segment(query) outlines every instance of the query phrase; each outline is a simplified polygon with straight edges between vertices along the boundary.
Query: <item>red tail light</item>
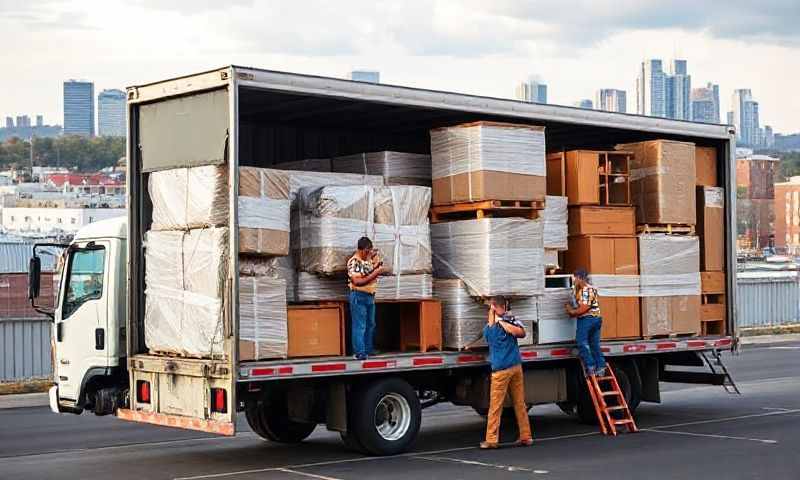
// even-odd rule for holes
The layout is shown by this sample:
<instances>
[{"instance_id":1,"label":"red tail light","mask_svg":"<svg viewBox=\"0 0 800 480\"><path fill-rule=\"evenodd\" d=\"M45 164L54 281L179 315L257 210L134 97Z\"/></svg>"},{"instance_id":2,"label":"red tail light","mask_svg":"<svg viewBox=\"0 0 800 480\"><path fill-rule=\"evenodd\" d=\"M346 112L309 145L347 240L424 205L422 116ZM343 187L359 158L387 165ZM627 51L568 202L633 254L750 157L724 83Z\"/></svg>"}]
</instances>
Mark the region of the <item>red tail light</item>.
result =
<instances>
[{"instance_id":1,"label":"red tail light","mask_svg":"<svg viewBox=\"0 0 800 480\"><path fill-rule=\"evenodd\" d=\"M137 381L137 397L139 403L145 403L150 404L151 400L150 382L141 380Z\"/></svg>"},{"instance_id":2,"label":"red tail light","mask_svg":"<svg viewBox=\"0 0 800 480\"><path fill-rule=\"evenodd\" d=\"M219 413L227 413L227 401L226 390L221 388L211 388L211 411Z\"/></svg>"}]
</instances>

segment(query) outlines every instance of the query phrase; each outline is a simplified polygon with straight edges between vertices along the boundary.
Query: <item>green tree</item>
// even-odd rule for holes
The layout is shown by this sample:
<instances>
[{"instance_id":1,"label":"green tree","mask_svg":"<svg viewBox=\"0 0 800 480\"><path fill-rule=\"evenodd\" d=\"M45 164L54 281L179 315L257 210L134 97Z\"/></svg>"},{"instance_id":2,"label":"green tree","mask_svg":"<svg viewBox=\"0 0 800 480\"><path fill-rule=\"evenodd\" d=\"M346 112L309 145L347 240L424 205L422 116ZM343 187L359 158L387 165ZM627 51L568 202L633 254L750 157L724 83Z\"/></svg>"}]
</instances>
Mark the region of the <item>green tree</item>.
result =
<instances>
[{"instance_id":1,"label":"green tree","mask_svg":"<svg viewBox=\"0 0 800 480\"><path fill-rule=\"evenodd\" d=\"M78 136L63 136L54 138L33 138L33 162L34 166L64 167L83 172L96 171L106 167L115 165L125 152L125 139L120 137L100 137L90 138ZM31 142L15 138L0 143L0 168L27 168L31 161L30 154Z\"/></svg>"}]
</instances>

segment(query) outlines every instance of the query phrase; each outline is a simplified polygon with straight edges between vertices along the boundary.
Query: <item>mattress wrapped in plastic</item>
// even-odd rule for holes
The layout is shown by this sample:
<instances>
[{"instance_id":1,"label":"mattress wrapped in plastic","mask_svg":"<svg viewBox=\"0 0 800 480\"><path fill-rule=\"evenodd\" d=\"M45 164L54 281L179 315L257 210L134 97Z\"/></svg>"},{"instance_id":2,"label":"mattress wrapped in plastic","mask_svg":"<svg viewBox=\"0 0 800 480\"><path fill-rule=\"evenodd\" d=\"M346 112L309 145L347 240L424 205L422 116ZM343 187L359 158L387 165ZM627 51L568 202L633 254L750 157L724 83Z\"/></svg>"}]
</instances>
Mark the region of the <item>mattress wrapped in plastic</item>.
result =
<instances>
[{"instance_id":1,"label":"mattress wrapped in plastic","mask_svg":"<svg viewBox=\"0 0 800 480\"><path fill-rule=\"evenodd\" d=\"M239 272L240 276L249 277L265 277L280 280L284 282L286 300L291 302L296 301L295 292L297 280L297 274L292 256L267 257L252 255L239 255Z\"/></svg>"},{"instance_id":2,"label":"mattress wrapped in plastic","mask_svg":"<svg viewBox=\"0 0 800 480\"><path fill-rule=\"evenodd\" d=\"M543 295L537 298L539 319L538 324L538 343L542 344L562 342L570 342L575 340L576 332L576 319L570 317L566 312L564 305L570 303L571 296L573 295L573 288L545 288Z\"/></svg>"},{"instance_id":3,"label":"mattress wrapped in plastic","mask_svg":"<svg viewBox=\"0 0 800 480\"><path fill-rule=\"evenodd\" d=\"M358 239L363 236L368 236L379 251L388 273L397 275L431 273L430 234L428 220L428 212L430 201L430 188L418 186L397 186L381 187L359 186L327 186L319 188L305 188L300 190L296 237L299 244L298 269L306 272L328 275L345 272L347 260L353 255Z\"/></svg>"},{"instance_id":4,"label":"mattress wrapped in plastic","mask_svg":"<svg viewBox=\"0 0 800 480\"><path fill-rule=\"evenodd\" d=\"M239 252L266 255L289 255L290 246L290 212L298 191L302 188L311 188L329 185L383 185L383 177L375 176L322 172L313 172L269 169L250 167L240 167L239 190Z\"/></svg>"},{"instance_id":5,"label":"mattress wrapped in plastic","mask_svg":"<svg viewBox=\"0 0 800 480\"><path fill-rule=\"evenodd\" d=\"M433 205L439 205L470 201L491 200L543 200L546 192L545 177L545 136L543 127L491 122L476 122L431 130L431 152L433 196Z\"/></svg>"},{"instance_id":6,"label":"mattress wrapped in plastic","mask_svg":"<svg viewBox=\"0 0 800 480\"><path fill-rule=\"evenodd\" d=\"M208 228L182 231L148 231L145 237L145 343L151 352L166 352L195 357L217 357L223 355L223 296L228 269L228 228Z\"/></svg>"},{"instance_id":7,"label":"mattress wrapped in plastic","mask_svg":"<svg viewBox=\"0 0 800 480\"><path fill-rule=\"evenodd\" d=\"M568 218L567 197L557 196L546 196L544 214L544 228L543 241L545 249L563 250L567 250L568 246L568 227L567 220Z\"/></svg>"},{"instance_id":8,"label":"mattress wrapped in plastic","mask_svg":"<svg viewBox=\"0 0 800 480\"><path fill-rule=\"evenodd\" d=\"M228 166L206 166L187 168L179 168L154 172L149 175L148 190L152 204L152 230L177 230L227 225L229 217L228 178Z\"/></svg>"},{"instance_id":9,"label":"mattress wrapped in plastic","mask_svg":"<svg viewBox=\"0 0 800 480\"><path fill-rule=\"evenodd\" d=\"M363 153L333 158L332 171L383 176L386 185L410 185L431 186L431 155L389 151L381 151L377 152Z\"/></svg>"},{"instance_id":10,"label":"mattress wrapped in plastic","mask_svg":"<svg viewBox=\"0 0 800 480\"><path fill-rule=\"evenodd\" d=\"M540 295L544 288L544 276L542 234L542 221L519 218L485 218L481 219L457 221L431 225L431 244L434 254L434 273L436 278L456 278L463 281L472 295L483 297L498 295L511 296L529 296Z\"/></svg>"},{"instance_id":11,"label":"mattress wrapped in plastic","mask_svg":"<svg viewBox=\"0 0 800 480\"><path fill-rule=\"evenodd\" d=\"M457 279L438 279L434 279L434 297L442 302L442 321L443 343L445 348L460 349L478 339L473 345L477 347L487 345L482 336L483 329L487 322L488 308L481 299L472 297L463 282ZM526 337L517 340L519 345L530 345L534 343L536 315L536 298L528 298L516 298L512 300L511 311L525 326Z\"/></svg>"},{"instance_id":12,"label":"mattress wrapped in plastic","mask_svg":"<svg viewBox=\"0 0 800 480\"><path fill-rule=\"evenodd\" d=\"M379 277L375 300L380 301L407 300L411 301L429 299L433 297L433 277L429 274L408 274L406 275L389 275ZM347 278L343 277L324 277L304 272L297 272L297 302L334 301L348 301L350 291Z\"/></svg>"},{"instance_id":13,"label":"mattress wrapped in plastic","mask_svg":"<svg viewBox=\"0 0 800 480\"><path fill-rule=\"evenodd\" d=\"M260 276L239 276L239 360L258 360L274 358L286 358L288 349L288 328L287 324L286 287L284 280Z\"/></svg>"}]
</instances>

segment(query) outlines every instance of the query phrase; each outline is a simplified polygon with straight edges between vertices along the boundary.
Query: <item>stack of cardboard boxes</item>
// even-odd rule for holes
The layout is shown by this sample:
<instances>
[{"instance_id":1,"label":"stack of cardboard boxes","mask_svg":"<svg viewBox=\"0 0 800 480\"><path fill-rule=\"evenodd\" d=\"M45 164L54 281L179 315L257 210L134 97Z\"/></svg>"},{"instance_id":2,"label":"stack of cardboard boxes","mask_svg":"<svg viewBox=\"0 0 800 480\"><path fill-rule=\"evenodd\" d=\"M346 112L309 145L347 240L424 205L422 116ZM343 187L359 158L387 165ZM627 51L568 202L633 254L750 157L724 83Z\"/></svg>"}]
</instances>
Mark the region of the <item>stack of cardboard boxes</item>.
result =
<instances>
[{"instance_id":1,"label":"stack of cardboard boxes","mask_svg":"<svg viewBox=\"0 0 800 480\"><path fill-rule=\"evenodd\" d=\"M701 331L702 335L721 335L725 333L726 308L725 287L724 201L724 189L719 187L719 181L717 173L717 150L712 147L695 147L696 170L697 232L700 244L700 259L702 303L700 309Z\"/></svg>"}]
</instances>

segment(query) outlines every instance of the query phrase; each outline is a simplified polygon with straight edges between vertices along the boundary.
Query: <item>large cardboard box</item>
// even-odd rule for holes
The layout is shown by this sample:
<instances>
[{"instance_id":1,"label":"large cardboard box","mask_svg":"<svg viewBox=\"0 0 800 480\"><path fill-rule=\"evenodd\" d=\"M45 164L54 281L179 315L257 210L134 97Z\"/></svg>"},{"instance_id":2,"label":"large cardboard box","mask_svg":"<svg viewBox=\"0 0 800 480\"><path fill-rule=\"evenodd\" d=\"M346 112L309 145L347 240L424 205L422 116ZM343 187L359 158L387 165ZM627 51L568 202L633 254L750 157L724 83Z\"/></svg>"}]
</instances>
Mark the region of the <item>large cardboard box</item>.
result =
<instances>
[{"instance_id":1,"label":"large cardboard box","mask_svg":"<svg viewBox=\"0 0 800 480\"><path fill-rule=\"evenodd\" d=\"M645 297L641 298L642 319L642 335L646 337L673 334L696 334L701 332L700 311L701 304L699 295L680 295L678 296Z\"/></svg>"},{"instance_id":2,"label":"large cardboard box","mask_svg":"<svg viewBox=\"0 0 800 480\"><path fill-rule=\"evenodd\" d=\"M694 225L696 221L695 213L695 147L693 143L680 142L667 140L655 140L643 142L617 145L615 148L635 153L631 168L631 189L632 199L637 208L637 224L679 224Z\"/></svg>"},{"instance_id":3,"label":"large cardboard box","mask_svg":"<svg viewBox=\"0 0 800 480\"><path fill-rule=\"evenodd\" d=\"M335 304L308 305L290 305L287 312L288 332L288 357L335 356L345 355L345 335L344 308L342 304Z\"/></svg>"},{"instance_id":4,"label":"large cardboard box","mask_svg":"<svg viewBox=\"0 0 800 480\"><path fill-rule=\"evenodd\" d=\"M704 271L723 271L725 266L724 230L724 192L723 188L699 186L696 193L697 205L697 232L700 239L700 269Z\"/></svg>"},{"instance_id":5,"label":"large cardboard box","mask_svg":"<svg viewBox=\"0 0 800 480\"><path fill-rule=\"evenodd\" d=\"M492 122L475 122L456 126L431 130L431 149L433 204L440 205L487 200L543 201L546 193L545 140L543 127Z\"/></svg>"},{"instance_id":6,"label":"large cardboard box","mask_svg":"<svg viewBox=\"0 0 800 480\"><path fill-rule=\"evenodd\" d=\"M636 224L634 207L580 206L575 206L569 208L569 219L568 223L569 235L635 235Z\"/></svg>"},{"instance_id":7,"label":"large cardboard box","mask_svg":"<svg viewBox=\"0 0 800 480\"><path fill-rule=\"evenodd\" d=\"M640 302L638 297L613 297L600 294L598 300L603 321L601 332L601 338L605 339L624 338L636 338L641 336L640 315Z\"/></svg>"},{"instance_id":8,"label":"large cardboard box","mask_svg":"<svg viewBox=\"0 0 800 480\"><path fill-rule=\"evenodd\" d=\"M701 277L701 288L702 294L721 294L725 293L725 272L704 272L706 271L700 273Z\"/></svg>"},{"instance_id":9,"label":"large cardboard box","mask_svg":"<svg viewBox=\"0 0 800 480\"><path fill-rule=\"evenodd\" d=\"M697 146L695 150L696 174L696 185L701 186L718 186L717 173L717 150L713 147L701 147Z\"/></svg>"},{"instance_id":10,"label":"large cardboard box","mask_svg":"<svg viewBox=\"0 0 800 480\"><path fill-rule=\"evenodd\" d=\"M720 320L724 321L726 318L726 307L725 303L714 303L712 304L705 304L701 305L700 316L702 321L716 321Z\"/></svg>"}]
</instances>

